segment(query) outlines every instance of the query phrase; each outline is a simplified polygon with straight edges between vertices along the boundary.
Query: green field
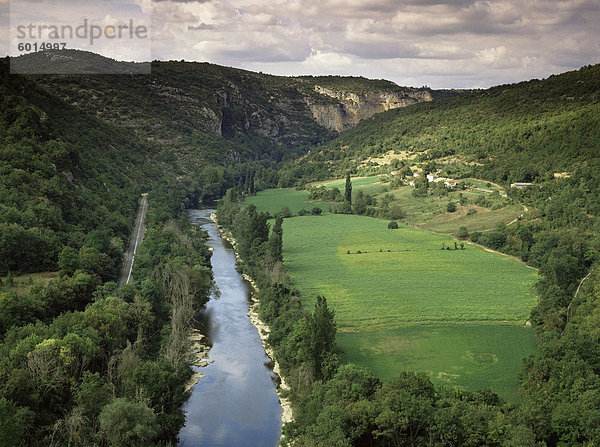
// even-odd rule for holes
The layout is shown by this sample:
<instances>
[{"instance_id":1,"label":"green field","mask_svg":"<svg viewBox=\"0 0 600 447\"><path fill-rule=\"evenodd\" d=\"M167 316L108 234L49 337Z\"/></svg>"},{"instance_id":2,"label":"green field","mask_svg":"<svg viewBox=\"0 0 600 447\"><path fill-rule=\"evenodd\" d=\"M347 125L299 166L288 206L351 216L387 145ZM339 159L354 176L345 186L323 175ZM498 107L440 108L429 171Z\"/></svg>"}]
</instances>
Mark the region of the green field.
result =
<instances>
[{"instance_id":1,"label":"green field","mask_svg":"<svg viewBox=\"0 0 600 447\"><path fill-rule=\"evenodd\" d=\"M403 221L412 225L431 231L456 234L460 226L464 226L470 231L478 230L479 231L493 229L498 222L507 223L515 219L523 212L523 208L517 204L510 204L498 209L494 209L470 204L463 206L459 204L459 194L462 193L465 198L472 201L483 195L492 203L501 203L506 200L502 197L478 191L449 192L447 196L440 197L436 196L429 196L424 198L412 196L413 187L400 187L390 192L394 197L392 204L398 205L407 213ZM457 210L453 213L447 213L446 208L449 201L457 203ZM466 215L470 209L476 210L474 214Z\"/></svg>"},{"instance_id":2,"label":"green field","mask_svg":"<svg viewBox=\"0 0 600 447\"><path fill-rule=\"evenodd\" d=\"M389 184L380 182L379 176L370 176L366 177L356 177L352 178L353 191L361 190L366 193L371 194L377 194L389 188ZM324 186L329 189L336 187L343 192L345 188L346 179L337 179L326 181L313 183L311 186Z\"/></svg>"},{"instance_id":3,"label":"green field","mask_svg":"<svg viewBox=\"0 0 600 447\"><path fill-rule=\"evenodd\" d=\"M489 252L468 243L463 250L455 250L454 240L449 237L402 225L396 230L387 229L387 221L362 216L329 214L321 216L304 216L284 220L284 263L295 285L301 290L303 303L310 310L318 294L324 295L335 312L338 326L338 342L343 351L342 359L369 367L384 380L396 376L401 370L412 369L426 372L435 382L452 384L472 389L489 387L511 401L516 399L517 374L523 357L536 351L533 331L523 326L536 302L532 287L538 273L512 258ZM279 208L286 203L290 190L270 191ZM451 246L452 250L441 250L442 246Z\"/></svg>"},{"instance_id":4,"label":"green field","mask_svg":"<svg viewBox=\"0 0 600 447\"><path fill-rule=\"evenodd\" d=\"M440 250L443 244L454 247L452 238L404 226L396 230L387 230L387 221L355 215L326 215L293 218L284 220L284 262L295 284L304 292L306 305L310 308L316 294L326 295L336 310L340 330L361 330L396 327L403 324L418 322L463 321L511 321L523 325L536 301L531 289L537 273L511 258L491 253L472 245L467 245L465 250Z\"/></svg>"},{"instance_id":5,"label":"green field","mask_svg":"<svg viewBox=\"0 0 600 447\"><path fill-rule=\"evenodd\" d=\"M518 399L516 379L522 364L522 359L536 351L535 337L531 329L513 325L463 323L465 324L454 324L418 325L378 331L364 331L357 333L338 333L337 340L338 344L343 351L342 360L366 366L375 371L382 380L388 380L396 376L403 370L415 370L425 372L434 382L464 387L471 390L490 388L505 398L514 401Z\"/></svg>"},{"instance_id":6,"label":"green field","mask_svg":"<svg viewBox=\"0 0 600 447\"><path fill-rule=\"evenodd\" d=\"M270 189L258 192L255 196L248 197L245 201L246 204L254 204L258 210L274 215L278 212L285 206L289 208L293 214L297 214L300 210L305 209L310 211L315 206L322 208L324 212L329 210L329 204L319 201L313 201L309 200L309 195L307 191L300 191L289 188L284 189Z\"/></svg>"}]
</instances>

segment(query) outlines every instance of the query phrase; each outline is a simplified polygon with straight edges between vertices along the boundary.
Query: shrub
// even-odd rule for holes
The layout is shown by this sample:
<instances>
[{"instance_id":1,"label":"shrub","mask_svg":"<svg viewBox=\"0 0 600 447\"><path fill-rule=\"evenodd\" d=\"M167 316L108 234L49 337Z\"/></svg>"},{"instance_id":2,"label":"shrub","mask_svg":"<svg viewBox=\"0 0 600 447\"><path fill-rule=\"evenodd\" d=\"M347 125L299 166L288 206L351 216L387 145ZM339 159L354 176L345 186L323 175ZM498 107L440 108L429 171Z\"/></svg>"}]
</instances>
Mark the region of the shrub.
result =
<instances>
[{"instance_id":1,"label":"shrub","mask_svg":"<svg viewBox=\"0 0 600 447\"><path fill-rule=\"evenodd\" d=\"M469 237L469 233L466 227L465 226L461 226L458 231L457 233L457 237L460 239L466 239Z\"/></svg>"},{"instance_id":2,"label":"shrub","mask_svg":"<svg viewBox=\"0 0 600 447\"><path fill-rule=\"evenodd\" d=\"M452 201L447 204L447 212L452 213L456 211L456 204Z\"/></svg>"},{"instance_id":3,"label":"shrub","mask_svg":"<svg viewBox=\"0 0 600 447\"><path fill-rule=\"evenodd\" d=\"M309 211L305 209L301 209L298 213L298 216L305 216L311 213Z\"/></svg>"},{"instance_id":4,"label":"shrub","mask_svg":"<svg viewBox=\"0 0 600 447\"><path fill-rule=\"evenodd\" d=\"M313 207L311 211L311 214L314 215L321 215L322 211L323 210L319 207Z\"/></svg>"},{"instance_id":5,"label":"shrub","mask_svg":"<svg viewBox=\"0 0 600 447\"><path fill-rule=\"evenodd\" d=\"M290 208L286 206L283 206L279 213L279 216L283 218L287 218L292 217L292 214Z\"/></svg>"},{"instance_id":6,"label":"shrub","mask_svg":"<svg viewBox=\"0 0 600 447\"><path fill-rule=\"evenodd\" d=\"M388 229L398 229L398 223L395 221L393 220L388 223Z\"/></svg>"},{"instance_id":7,"label":"shrub","mask_svg":"<svg viewBox=\"0 0 600 447\"><path fill-rule=\"evenodd\" d=\"M405 215L404 211L402 209L399 205L392 205L389 210L388 213L388 218L392 220L397 220L402 219Z\"/></svg>"}]
</instances>

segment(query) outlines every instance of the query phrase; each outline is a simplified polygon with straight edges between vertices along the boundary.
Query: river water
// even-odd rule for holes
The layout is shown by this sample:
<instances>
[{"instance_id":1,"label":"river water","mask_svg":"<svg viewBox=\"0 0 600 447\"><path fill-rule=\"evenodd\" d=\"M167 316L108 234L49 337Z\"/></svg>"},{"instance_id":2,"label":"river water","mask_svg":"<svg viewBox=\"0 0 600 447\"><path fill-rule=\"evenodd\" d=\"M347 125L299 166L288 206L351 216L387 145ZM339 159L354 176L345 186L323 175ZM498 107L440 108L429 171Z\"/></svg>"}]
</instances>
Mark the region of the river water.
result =
<instances>
[{"instance_id":1,"label":"river water","mask_svg":"<svg viewBox=\"0 0 600 447\"><path fill-rule=\"evenodd\" d=\"M214 362L200 369L204 375L194 387L190 398L183 406L186 416L186 425L179 433L180 446L188 447L239 446L276 447L281 435L281 415L282 411L276 391L275 375L268 366L270 360L266 355L257 331L247 315L250 302L250 286L235 268L235 254L230 245L219 236L216 225L210 218L211 210L190 210L189 216L193 224L199 225L209 233L208 245L214 249L211 261L215 282L220 292L220 297L212 297L200 314L198 320L198 329L207 337L206 341L212 346L207 359Z\"/></svg>"}]
</instances>

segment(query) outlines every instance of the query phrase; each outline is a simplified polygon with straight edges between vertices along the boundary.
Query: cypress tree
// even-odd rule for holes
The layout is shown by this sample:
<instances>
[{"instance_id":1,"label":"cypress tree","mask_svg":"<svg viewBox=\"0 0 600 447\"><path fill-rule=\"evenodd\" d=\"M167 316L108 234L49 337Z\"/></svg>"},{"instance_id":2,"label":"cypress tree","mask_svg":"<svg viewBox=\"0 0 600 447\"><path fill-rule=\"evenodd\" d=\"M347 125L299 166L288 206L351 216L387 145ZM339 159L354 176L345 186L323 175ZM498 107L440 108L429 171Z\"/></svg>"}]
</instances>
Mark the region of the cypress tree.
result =
<instances>
[{"instance_id":1,"label":"cypress tree","mask_svg":"<svg viewBox=\"0 0 600 447\"><path fill-rule=\"evenodd\" d=\"M352 201L352 185L349 171L347 174L346 180L345 191L345 201L351 205Z\"/></svg>"},{"instance_id":2,"label":"cypress tree","mask_svg":"<svg viewBox=\"0 0 600 447\"><path fill-rule=\"evenodd\" d=\"M270 250L273 257L276 260L282 261L282 243L283 233L282 226L283 218L279 215L276 219L269 241Z\"/></svg>"},{"instance_id":3,"label":"cypress tree","mask_svg":"<svg viewBox=\"0 0 600 447\"><path fill-rule=\"evenodd\" d=\"M313 313L310 318L310 326L311 331L310 350L312 358L314 374L317 379L323 378L324 373L323 369L324 363L333 353L335 345L336 326L334 316L334 311L328 308L325 297L321 296L317 296L317 302Z\"/></svg>"},{"instance_id":4,"label":"cypress tree","mask_svg":"<svg viewBox=\"0 0 600 447\"><path fill-rule=\"evenodd\" d=\"M250 178L250 185L249 194L253 195L256 193L255 184L255 171L251 171Z\"/></svg>"}]
</instances>

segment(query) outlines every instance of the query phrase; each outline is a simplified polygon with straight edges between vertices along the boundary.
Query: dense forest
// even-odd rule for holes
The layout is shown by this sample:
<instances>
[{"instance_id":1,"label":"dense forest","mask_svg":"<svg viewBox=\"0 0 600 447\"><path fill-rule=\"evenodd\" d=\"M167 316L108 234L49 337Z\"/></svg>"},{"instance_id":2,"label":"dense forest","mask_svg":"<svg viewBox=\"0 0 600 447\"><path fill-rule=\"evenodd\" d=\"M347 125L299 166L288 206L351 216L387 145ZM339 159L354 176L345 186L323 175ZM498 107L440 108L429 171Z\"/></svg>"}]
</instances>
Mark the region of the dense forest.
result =
<instances>
[{"instance_id":1,"label":"dense forest","mask_svg":"<svg viewBox=\"0 0 600 447\"><path fill-rule=\"evenodd\" d=\"M193 313L205 303L213 286L205 233L190 226L184 209L220 200L218 220L236 238L241 268L258 282L259 316L272 328L269 339L288 385L296 419L284 428L286 442L302 446L489 445L493 446L592 445L600 444L600 356L597 324L600 295L599 259L600 163L599 106L600 66L509 86L501 86L378 114L335 138L293 107L277 109L262 91L276 91L280 98L313 95L316 81L331 87L392 88L385 82L338 78L296 78L293 90L286 79L208 65L201 68L212 75L202 81L184 62L155 63L160 86L147 91L148 81L130 75L40 78L9 75L8 60L0 62L0 279L0 445L167 445L173 442L185 419L180 409L191 372L185 353ZM366 369L340 363L335 341L335 313L320 296L314 309L306 311L282 264L283 214L272 220L252 207L242 207L240 197L271 186L302 186L313 180L345 176L350 173L382 173L391 167L368 163L368 159L391 153L408 152L411 164L458 179L471 176L503 184L510 198L532 210L514 225L459 236L517 257L540 270L539 303L530 316L538 338L539 354L525 360L521 374L521 403L507 403L488 390L473 392L433 386L427 376L409 371L384 384ZM138 201L142 192L150 194L145 240L136 256L132 283L118 289L116 281ZM275 111L297 117L289 127L270 137L245 129L248 112L235 104L248 96L257 97L256 110L262 118ZM201 85L190 97L214 103L225 125L221 134L208 131L211 113L207 110L181 116L173 105L184 85ZM217 95L224 72L228 80L249 90L236 99L231 90ZM156 137L156 119L167 123L164 141ZM533 182L532 187L517 189L508 187L514 181ZM199 127L196 113L209 118ZM364 213L355 205L344 212ZM31 274L49 275L39 282ZM262 121L253 130L271 126Z\"/></svg>"}]
</instances>

